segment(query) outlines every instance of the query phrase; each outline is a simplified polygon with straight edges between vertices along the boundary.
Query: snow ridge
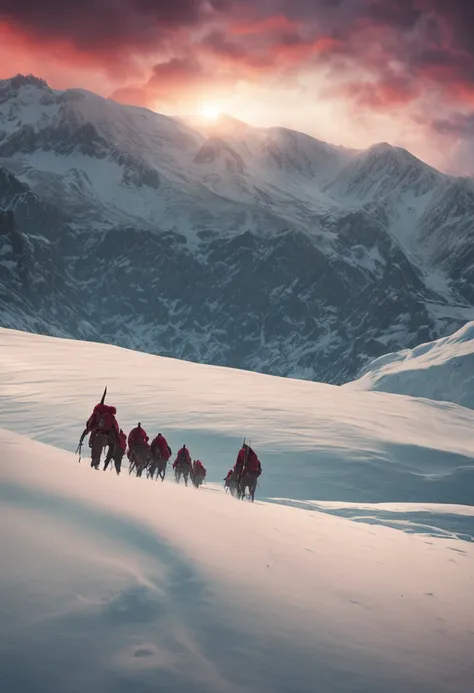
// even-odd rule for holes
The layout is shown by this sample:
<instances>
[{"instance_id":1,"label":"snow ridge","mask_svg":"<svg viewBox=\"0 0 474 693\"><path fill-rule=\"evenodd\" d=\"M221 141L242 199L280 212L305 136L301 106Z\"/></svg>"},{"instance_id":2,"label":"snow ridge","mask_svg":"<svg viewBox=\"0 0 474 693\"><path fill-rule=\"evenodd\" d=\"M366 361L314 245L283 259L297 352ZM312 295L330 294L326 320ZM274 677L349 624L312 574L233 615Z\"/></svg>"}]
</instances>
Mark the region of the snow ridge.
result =
<instances>
[{"instance_id":1,"label":"snow ridge","mask_svg":"<svg viewBox=\"0 0 474 693\"><path fill-rule=\"evenodd\" d=\"M452 402L474 409L474 322L471 321L453 335L417 347L413 349L385 355L367 365L358 380L345 386L350 389L381 391L427 398L442 401Z\"/></svg>"}]
</instances>

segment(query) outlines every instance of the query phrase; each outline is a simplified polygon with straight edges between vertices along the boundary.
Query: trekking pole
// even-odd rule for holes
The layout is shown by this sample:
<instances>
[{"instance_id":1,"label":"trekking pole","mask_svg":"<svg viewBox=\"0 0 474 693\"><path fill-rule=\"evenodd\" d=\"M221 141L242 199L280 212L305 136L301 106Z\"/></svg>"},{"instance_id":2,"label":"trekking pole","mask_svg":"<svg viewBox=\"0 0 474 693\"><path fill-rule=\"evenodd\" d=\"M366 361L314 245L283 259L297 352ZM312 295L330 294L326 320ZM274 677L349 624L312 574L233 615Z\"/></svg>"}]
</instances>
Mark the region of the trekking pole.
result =
<instances>
[{"instance_id":1,"label":"trekking pole","mask_svg":"<svg viewBox=\"0 0 474 693\"><path fill-rule=\"evenodd\" d=\"M75 454L79 454L78 463L82 462L81 461L82 455L82 446L83 442L81 439L76 449Z\"/></svg>"}]
</instances>

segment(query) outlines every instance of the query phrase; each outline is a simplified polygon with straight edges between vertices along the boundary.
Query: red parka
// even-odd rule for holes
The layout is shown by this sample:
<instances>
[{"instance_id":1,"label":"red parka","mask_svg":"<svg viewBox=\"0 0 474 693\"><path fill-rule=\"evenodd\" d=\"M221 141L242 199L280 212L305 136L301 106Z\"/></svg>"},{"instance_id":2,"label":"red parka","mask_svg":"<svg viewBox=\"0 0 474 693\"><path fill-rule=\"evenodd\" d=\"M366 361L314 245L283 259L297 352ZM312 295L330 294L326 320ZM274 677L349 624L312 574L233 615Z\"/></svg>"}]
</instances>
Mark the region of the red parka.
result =
<instances>
[{"instance_id":1,"label":"red parka","mask_svg":"<svg viewBox=\"0 0 474 693\"><path fill-rule=\"evenodd\" d=\"M129 433L128 440L128 445L130 449L138 445L148 445L149 438L145 430L141 426L137 426Z\"/></svg>"},{"instance_id":2,"label":"red parka","mask_svg":"<svg viewBox=\"0 0 474 693\"><path fill-rule=\"evenodd\" d=\"M241 473L244 467L248 471L257 473L257 472L261 471L261 465L259 460L256 454L251 447L242 447L238 454L236 462L234 466L234 471Z\"/></svg>"},{"instance_id":3,"label":"red parka","mask_svg":"<svg viewBox=\"0 0 474 693\"><path fill-rule=\"evenodd\" d=\"M184 462L190 466L192 465L191 457L189 451L184 445L178 452L177 456L173 464L173 468L175 469L177 465Z\"/></svg>"},{"instance_id":4,"label":"red parka","mask_svg":"<svg viewBox=\"0 0 474 693\"><path fill-rule=\"evenodd\" d=\"M86 424L86 429L88 433L101 433L108 434L112 432L118 436L119 432L119 427L115 416L117 411L115 407L100 403L95 406L92 414Z\"/></svg>"},{"instance_id":5,"label":"red parka","mask_svg":"<svg viewBox=\"0 0 474 693\"><path fill-rule=\"evenodd\" d=\"M171 451L169 446L166 440L162 434L158 434L152 442L151 447L152 452L154 453L158 452L162 458L168 461L171 455Z\"/></svg>"},{"instance_id":6,"label":"red parka","mask_svg":"<svg viewBox=\"0 0 474 693\"><path fill-rule=\"evenodd\" d=\"M193 474L197 476L200 476L205 477L207 473L206 469L205 468L200 460L198 460L194 462L193 467Z\"/></svg>"}]
</instances>

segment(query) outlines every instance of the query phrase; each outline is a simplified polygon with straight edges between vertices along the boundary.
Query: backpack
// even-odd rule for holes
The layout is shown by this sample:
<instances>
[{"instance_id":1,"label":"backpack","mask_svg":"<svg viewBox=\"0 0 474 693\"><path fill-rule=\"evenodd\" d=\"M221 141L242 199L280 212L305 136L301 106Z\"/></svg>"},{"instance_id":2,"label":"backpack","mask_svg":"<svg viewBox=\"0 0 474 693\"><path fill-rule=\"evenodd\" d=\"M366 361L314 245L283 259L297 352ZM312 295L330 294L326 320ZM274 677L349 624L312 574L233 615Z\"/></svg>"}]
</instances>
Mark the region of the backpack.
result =
<instances>
[{"instance_id":1,"label":"backpack","mask_svg":"<svg viewBox=\"0 0 474 693\"><path fill-rule=\"evenodd\" d=\"M96 427L99 431L104 432L109 432L115 428L115 418L110 409L106 409L99 412L97 418L97 423Z\"/></svg>"},{"instance_id":2,"label":"backpack","mask_svg":"<svg viewBox=\"0 0 474 693\"><path fill-rule=\"evenodd\" d=\"M254 451L250 449L250 453L245 465L246 469L250 472L258 472L259 470L259 461L257 456Z\"/></svg>"},{"instance_id":3,"label":"backpack","mask_svg":"<svg viewBox=\"0 0 474 693\"><path fill-rule=\"evenodd\" d=\"M178 462L181 463L188 463L189 461L187 453L187 450L183 449L181 449L178 454Z\"/></svg>"}]
</instances>

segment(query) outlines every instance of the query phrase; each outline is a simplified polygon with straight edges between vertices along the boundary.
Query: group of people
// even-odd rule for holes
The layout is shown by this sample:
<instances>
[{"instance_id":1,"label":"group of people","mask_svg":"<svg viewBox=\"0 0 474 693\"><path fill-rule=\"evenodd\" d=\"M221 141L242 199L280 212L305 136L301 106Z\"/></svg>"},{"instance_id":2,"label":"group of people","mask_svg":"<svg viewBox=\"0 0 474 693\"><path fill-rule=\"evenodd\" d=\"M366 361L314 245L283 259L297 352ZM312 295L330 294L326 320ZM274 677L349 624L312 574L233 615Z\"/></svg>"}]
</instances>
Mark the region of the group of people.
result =
<instances>
[{"instance_id":1,"label":"group of people","mask_svg":"<svg viewBox=\"0 0 474 693\"><path fill-rule=\"evenodd\" d=\"M107 470L113 461L117 475L121 472L123 458L126 454L129 461L129 474L134 470L139 478L146 471L149 478L164 480L168 462L172 455L172 451L165 438L160 432L151 442L140 422L127 436L118 423L116 416L117 412L116 407L105 404L106 388L101 400L95 407L87 422L80 439L77 451L81 453L84 438L89 434L89 446L91 450L91 467L99 471L102 453L108 447L103 469ZM253 501L258 478L262 471L260 462L254 451L244 442L235 464L225 478L225 487L238 497L244 497L246 487ZM207 471L200 460L193 461L187 447L183 445L178 452L172 466L175 474L175 480L179 483L182 478L187 487L189 478L198 489L205 481Z\"/></svg>"}]
</instances>

